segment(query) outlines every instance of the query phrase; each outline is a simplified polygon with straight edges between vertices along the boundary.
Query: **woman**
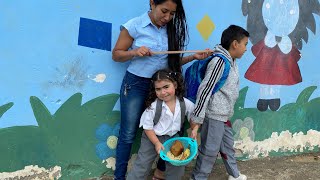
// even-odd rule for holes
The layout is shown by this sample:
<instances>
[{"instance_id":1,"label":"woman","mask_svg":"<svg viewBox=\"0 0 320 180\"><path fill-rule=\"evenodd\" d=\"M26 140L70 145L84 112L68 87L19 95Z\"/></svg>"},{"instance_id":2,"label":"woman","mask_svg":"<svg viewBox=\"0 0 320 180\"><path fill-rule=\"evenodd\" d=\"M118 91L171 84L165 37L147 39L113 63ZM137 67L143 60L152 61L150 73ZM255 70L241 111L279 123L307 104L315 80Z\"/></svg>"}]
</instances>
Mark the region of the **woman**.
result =
<instances>
[{"instance_id":1,"label":"woman","mask_svg":"<svg viewBox=\"0 0 320 180\"><path fill-rule=\"evenodd\" d=\"M199 53L181 58L180 54L166 54L154 55L151 51L183 50L186 44L188 35L185 12L182 4L182 0L150 0L150 10L138 17L132 19L120 27L121 31L116 44L113 50L113 60L119 62L131 61L123 80L120 92L121 116L121 125L116 154L116 162L115 179L125 179L125 175L127 171L127 166L130 155L132 144L135 138L141 116L146 107L144 103L149 91L152 76L157 70L161 69L168 68L176 72L181 72L183 64L187 63L195 59L203 59L208 57L208 53ZM159 163L158 167L161 171L156 170L156 176L162 176L160 172L165 170Z\"/></svg>"}]
</instances>

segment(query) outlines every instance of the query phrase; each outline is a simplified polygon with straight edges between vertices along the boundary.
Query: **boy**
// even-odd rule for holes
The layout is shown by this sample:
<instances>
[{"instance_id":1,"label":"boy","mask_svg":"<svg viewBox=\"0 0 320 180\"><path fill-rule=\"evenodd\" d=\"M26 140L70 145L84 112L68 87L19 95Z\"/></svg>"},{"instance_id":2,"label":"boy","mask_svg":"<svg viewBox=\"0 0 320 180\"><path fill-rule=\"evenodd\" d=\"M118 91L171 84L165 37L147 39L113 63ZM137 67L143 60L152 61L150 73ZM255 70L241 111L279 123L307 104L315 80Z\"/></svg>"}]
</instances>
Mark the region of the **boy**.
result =
<instances>
[{"instance_id":1,"label":"boy","mask_svg":"<svg viewBox=\"0 0 320 180\"><path fill-rule=\"evenodd\" d=\"M219 57L215 57L210 61L206 70L205 76L201 83L197 92L197 97L194 111L191 116L191 125L192 131L189 137L196 138L199 126L202 125L201 130L201 143L198 150L198 155L195 166L191 178L197 180L207 179L212 170L214 163L219 152L219 150L229 175L229 180L245 180L248 178L244 175L240 174L236 163L235 152L233 148L234 143L231 124L229 120L232 116L234 112L233 108L239 94L239 76L238 67L235 61L237 58L241 58L246 50L246 46L248 42L249 33L241 27L234 25L232 25L223 31L221 39L221 44L216 46L214 53L222 54L229 60L230 64L229 74L224 84L216 93L212 94L212 92L216 84L222 76L225 65L224 61Z\"/></svg>"}]
</instances>

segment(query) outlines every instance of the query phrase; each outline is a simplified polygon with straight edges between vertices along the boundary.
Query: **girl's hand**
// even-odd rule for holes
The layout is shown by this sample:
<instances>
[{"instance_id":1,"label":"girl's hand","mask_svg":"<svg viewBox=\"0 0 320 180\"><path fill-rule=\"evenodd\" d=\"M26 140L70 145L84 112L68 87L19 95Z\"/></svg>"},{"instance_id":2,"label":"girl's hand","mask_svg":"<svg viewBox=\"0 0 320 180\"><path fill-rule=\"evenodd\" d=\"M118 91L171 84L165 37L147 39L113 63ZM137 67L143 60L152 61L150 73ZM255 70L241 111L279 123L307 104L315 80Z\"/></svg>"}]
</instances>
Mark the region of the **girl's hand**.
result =
<instances>
[{"instance_id":1,"label":"girl's hand","mask_svg":"<svg viewBox=\"0 0 320 180\"><path fill-rule=\"evenodd\" d=\"M199 126L200 125L196 124L194 125L193 126L191 132L189 136L191 137L189 138L192 138L196 140L199 127Z\"/></svg>"},{"instance_id":2,"label":"girl's hand","mask_svg":"<svg viewBox=\"0 0 320 180\"><path fill-rule=\"evenodd\" d=\"M133 52L133 56L141 56L139 57L146 56L151 56L151 52L150 49L144 46L140 46L142 47L132 50Z\"/></svg>"},{"instance_id":3,"label":"girl's hand","mask_svg":"<svg viewBox=\"0 0 320 180\"><path fill-rule=\"evenodd\" d=\"M213 54L213 51L208 48L204 50L208 51L206 52L197 53L193 55L194 59L201 60L206 58Z\"/></svg>"},{"instance_id":4,"label":"girl's hand","mask_svg":"<svg viewBox=\"0 0 320 180\"><path fill-rule=\"evenodd\" d=\"M157 142L155 145L156 152L159 154L160 154L160 150L164 150L164 147L161 142Z\"/></svg>"}]
</instances>

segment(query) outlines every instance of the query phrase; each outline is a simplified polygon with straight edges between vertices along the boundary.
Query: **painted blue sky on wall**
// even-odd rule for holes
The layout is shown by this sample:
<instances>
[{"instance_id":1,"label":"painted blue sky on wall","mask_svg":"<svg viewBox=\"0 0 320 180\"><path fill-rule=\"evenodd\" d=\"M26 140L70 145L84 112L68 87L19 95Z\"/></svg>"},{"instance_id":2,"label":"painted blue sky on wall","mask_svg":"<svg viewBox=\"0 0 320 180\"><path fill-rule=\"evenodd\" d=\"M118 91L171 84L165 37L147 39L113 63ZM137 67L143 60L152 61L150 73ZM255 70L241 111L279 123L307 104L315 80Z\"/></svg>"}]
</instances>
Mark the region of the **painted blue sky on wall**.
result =
<instances>
[{"instance_id":1,"label":"painted blue sky on wall","mask_svg":"<svg viewBox=\"0 0 320 180\"><path fill-rule=\"evenodd\" d=\"M148 10L148 0L125 1L120 3L116 0L102 1L104 0L92 1L80 0L76 2L62 1L19 1L0 1L0 76L2 84L0 90L0 105L13 102L14 106L5 113L0 119L0 128L21 125L37 125L29 101L30 96L36 96L44 102L52 114L60 107L63 102L76 92L81 92L83 96L83 103L99 96L111 93L118 93L121 81L128 63L117 63L112 61L110 51L114 45L119 33L119 27L129 19L139 15ZM246 20L241 11L241 1L226 0L220 3L202 0L196 2L187 0L184 4L188 19L190 42L187 48L189 50L211 48L220 41L221 31L231 24L235 24L246 27ZM316 21L316 35L309 33L309 42L303 45L301 52L302 56L298 63L302 74L303 82L293 86L283 86L281 92L282 104L293 102L305 87L313 85L320 86L320 74L318 70L320 55L319 47L320 43L320 24L319 17L315 17ZM105 34L103 41L111 40L110 44L87 45L88 41L79 41L80 24L81 19L100 22L106 26L103 32L109 32L105 29L111 28L111 37ZM249 86L246 107L255 107L260 87L244 78L244 74L255 58L250 52L251 44L249 44L247 53L238 61L241 78L241 87ZM207 42L202 38L196 27L198 23L207 14L213 21L216 27ZM311 97L320 97L319 87ZM220 8L211 8L218 5Z\"/></svg>"}]
</instances>

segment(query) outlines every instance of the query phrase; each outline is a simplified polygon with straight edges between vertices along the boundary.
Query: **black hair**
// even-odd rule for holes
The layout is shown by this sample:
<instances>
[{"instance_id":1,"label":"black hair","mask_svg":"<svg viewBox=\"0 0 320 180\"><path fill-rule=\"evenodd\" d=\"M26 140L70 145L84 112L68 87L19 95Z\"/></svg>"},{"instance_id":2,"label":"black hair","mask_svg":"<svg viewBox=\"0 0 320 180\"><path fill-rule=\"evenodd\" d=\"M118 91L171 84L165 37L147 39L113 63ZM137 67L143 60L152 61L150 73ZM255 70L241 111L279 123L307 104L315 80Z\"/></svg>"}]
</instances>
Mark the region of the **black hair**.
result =
<instances>
[{"instance_id":1,"label":"black hair","mask_svg":"<svg viewBox=\"0 0 320 180\"><path fill-rule=\"evenodd\" d=\"M185 93L185 89L184 85L183 78L182 74L179 72L175 72L169 69L162 69L160 70L159 70L152 76L151 81L152 82L150 88L149 94L146 100L146 107L148 108L156 99L157 98L155 90L155 82L161 80L168 80L172 82L172 83L176 83L177 87L175 91L176 98L177 96L179 100L183 100L183 97Z\"/></svg>"},{"instance_id":2,"label":"black hair","mask_svg":"<svg viewBox=\"0 0 320 180\"><path fill-rule=\"evenodd\" d=\"M249 37L249 32L242 28L242 27L235 25L230 25L228 28L223 31L221 38L221 46L227 50L229 50L231 43L235 40L237 40L239 42L245 37Z\"/></svg>"},{"instance_id":3,"label":"black hair","mask_svg":"<svg viewBox=\"0 0 320 180\"><path fill-rule=\"evenodd\" d=\"M188 40L188 29L186 21L186 17L182 2L182 0L153 0L154 4L157 5L161 4L167 1L171 1L175 3L177 5L175 14L172 20L167 24L168 44L168 49L169 51L173 51L184 50L187 44ZM168 68L175 72L182 72L182 62L181 64L182 55L180 54L168 54Z\"/></svg>"}]
</instances>

